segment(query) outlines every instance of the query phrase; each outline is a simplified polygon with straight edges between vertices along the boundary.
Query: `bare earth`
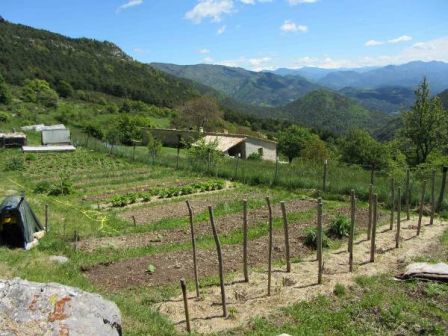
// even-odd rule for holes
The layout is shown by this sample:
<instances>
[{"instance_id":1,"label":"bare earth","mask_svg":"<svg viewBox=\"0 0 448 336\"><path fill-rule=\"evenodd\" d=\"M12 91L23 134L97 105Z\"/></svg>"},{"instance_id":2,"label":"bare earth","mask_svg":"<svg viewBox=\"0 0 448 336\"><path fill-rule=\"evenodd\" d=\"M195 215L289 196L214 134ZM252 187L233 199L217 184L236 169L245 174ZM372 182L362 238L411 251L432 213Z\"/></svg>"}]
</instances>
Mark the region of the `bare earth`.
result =
<instances>
[{"instance_id":1,"label":"bare earth","mask_svg":"<svg viewBox=\"0 0 448 336\"><path fill-rule=\"evenodd\" d=\"M201 333L211 333L231 329L245 324L256 316L265 316L271 313L275 309L313 298L320 294L330 294L337 283L349 286L354 284L354 278L361 275L369 276L389 272L395 273L402 266L423 253L431 247L448 227L448 223L437 220L433 226L423 226L421 236L416 237L416 218L402 222L401 245L399 249L395 249L395 231L386 230L386 226L380 227L377 236L377 251L375 263L369 263L370 255L370 242L366 241L363 237L355 242L354 249L354 271L351 275L348 270L348 255L346 246L336 251L331 251L324 253L324 273L322 285L317 285L317 262L314 257L307 258L302 262L292 265L292 273L287 273L280 269L276 269L272 276L272 295L267 298L267 273L262 271L251 271L249 284L234 281L225 287L228 306L234 313L232 318L223 318L219 287L210 287L202 290L202 296L201 300L194 299L194 293L189 293L189 305L191 322L193 331ZM182 298L178 297L170 301L159 304L154 307L173 321L180 330L185 330L185 318ZM429 223L428 217L422 223Z\"/></svg>"}]
</instances>

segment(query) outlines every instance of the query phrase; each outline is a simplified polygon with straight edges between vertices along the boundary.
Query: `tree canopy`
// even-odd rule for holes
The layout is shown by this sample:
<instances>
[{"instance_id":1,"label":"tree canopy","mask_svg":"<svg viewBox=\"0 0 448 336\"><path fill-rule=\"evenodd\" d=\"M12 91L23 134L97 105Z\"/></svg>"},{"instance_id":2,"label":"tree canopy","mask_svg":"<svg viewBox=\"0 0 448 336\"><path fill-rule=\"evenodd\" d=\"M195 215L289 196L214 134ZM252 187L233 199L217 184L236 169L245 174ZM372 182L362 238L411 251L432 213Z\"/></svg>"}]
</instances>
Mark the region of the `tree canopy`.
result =
<instances>
[{"instance_id":1,"label":"tree canopy","mask_svg":"<svg viewBox=\"0 0 448 336\"><path fill-rule=\"evenodd\" d=\"M291 125L286 129L278 133L278 150L287 157L290 163L291 163L293 159L300 156L302 151L306 146L307 142L309 142L313 137L312 133L308 129L300 127L296 125Z\"/></svg>"}]
</instances>

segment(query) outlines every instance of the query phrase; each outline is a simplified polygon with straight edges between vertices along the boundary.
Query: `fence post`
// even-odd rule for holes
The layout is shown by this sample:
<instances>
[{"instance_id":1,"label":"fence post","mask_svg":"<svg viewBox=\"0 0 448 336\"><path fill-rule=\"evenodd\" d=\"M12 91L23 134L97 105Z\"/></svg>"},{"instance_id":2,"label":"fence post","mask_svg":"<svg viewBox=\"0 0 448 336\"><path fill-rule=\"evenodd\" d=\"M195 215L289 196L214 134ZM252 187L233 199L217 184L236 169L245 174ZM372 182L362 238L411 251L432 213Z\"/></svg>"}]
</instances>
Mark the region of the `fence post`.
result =
<instances>
[{"instance_id":1,"label":"fence post","mask_svg":"<svg viewBox=\"0 0 448 336\"><path fill-rule=\"evenodd\" d=\"M368 217L368 221L367 236L367 240L370 240L371 238L372 226L372 211L373 203L372 205L373 199L373 186L371 183L369 186L369 200Z\"/></svg>"},{"instance_id":2,"label":"fence post","mask_svg":"<svg viewBox=\"0 0 448 336\"><path fill-rule=\"evenodd\" d=\"M279 163L279 158L280 157L276 156L275 169L273 184L274 186L277 182L278 175Z\"/></svg>"},{"instance_id":3,"label":"fence post","mask_svg":"<svg viewBox=\"0 0 448 336\"><path fill-rule=\"evenodd\" d=\"M219 274L220 280L221 294L223 313L223 317L227 317L226 296L225 296L224 273L223 263L222 252L220 241L215 226L213 208L210 206L208 206L209 214L214 238L217 250L219 267Z\"/></svg>"},{"instance_id":4,"label":"fence post","mask_svg":"<svg viewBox=\"0 0 448 336\"><path fill-rule=\"evenodd\" d=\"M434 221L435 209L435 180L436 172L433 168L432 172L431 183L431 206L430 225L433 225Z\"/></svg>"},{"instance_id":5,"label":"fence post","mask_svg":"<svg viewBox=\"0 0 448 336\"><path fill-rule=\"evenodd\" d=\"M401 195L401 187L398 187L398 192L397 199L398 197L397 204L397 224L396 235L395 239L396 241L396 245L395 243L396 248L399 248L400 238L401 220L401 200L402 202Z\"/></svg>"},{"instance_id":6,"label":"fence post","mask_svg":"<svg viewBox=\"0 0 448 336\"><path fill-rule=\"evenodd\" d=\"M268 207L269 215L269 231L268 252L268 294L266 295L270 296L271 294L271 283L272 263L272 253L273 235L273 231L272 212L272 208L270 200L270 199L269 195L266 199Z\"/></svg>"},{"instance_id":7,"label":"fence post","mask_svg":"<svg viewBox=\"0 0 448 336\"><path fill-rule=\"evenodd\" d=\"M374 181L375 169L375 165L372 165L371 168L371 177L370 182L373 186L374 185Z\"/></svg>"},{"instance_id":8,"label":"fence post","mask_svg":"<svg viewBox=\"0 0 448 336\"><path fill-rule=\"evenodd\" d=\"M443 208L442 207L444 199L445 190L446 186L447 174L448 170L448 166L444 166L442 169L442 181L441 188L438 200L437 207L437 211L439 211Z\"/></svg>"},{"instance_id":9,"label":"fence post","mask_svg":"<svg viewBox=\"0 0 448 336\"><path fill-rule=\"evenodd\" d=\"M184 309L185 313L186 321L187 332L190 333L191 331L190 319L189 314L188 301L186 287L185 279L183 277L180 281L181 288L182 292L184 305Z\"/></svg>"},{"instance_id":10,"label":"fence post","mask_svg":"<svg viewBox=\"0 0 448 336\"><path fill-rule=\"evenodd\" d=\"M394 220L395 202L395 181L393 178L391 181L391 206L390 223L390 230L393 230Z\"/></svg>"},{"instance_id":11,"label":"fence post","mask_svg":"<svg viewBox=\"0 0 448 336\"><path fill-rule=\"evenodd\" d=\"M195 235L193 219L193 212L190 204L188 200L186 202L189 214L190 228L191 237L192 243L193 263L194 271L195 285L196 293L196 297L199 298L200 296L199 287L198 272L197 263L196 248Z\"/></svg>"},{"instance_id":12,"label":"fence post","mask_svg":"<svg viewBox=\"0 0 448 336\"><path fill-rule=\"evenodd\" d=\"M247 203L247 199L244 199L243 202L243 262L244 280L245 282L249 282L248 268L248 214Z\"/></svg>"},{"instance_id":13,"label":"fence post","mask_svg":"<svg viewBox=\"0 0 448 336\"><path fill-rule=\"evenodd\" d=\"M407 194L405 195L406 201L406 216L407 220L410 220L410 198L411 194L410 183L410 172L409 167L406 172L406 189L405 193Z\"/></svg>"},{"instance_id":14,"label":"fence post","mask_svg":"<svg viewBox=\"0 0 448 336\"><path fill-rule=\"evenodd\" d=\"M180 144L178 144L177 149L176 165L176 171L179 167L179 163L180 149Z\"/></svg>"},{"instance_id":15,"label":"fence post","mask_svg":"<svg viewBox=\"0 0 448 336\"><path fill-rule=\"evenodd\" d=\"M422 184L422 190L420 202L419 211L419 216L417 230L417 236L420 234L422 221L423 214L424 200L425 195L426 191L426 186L427 182L425 179Z\"/></svg>"},{"instance_id":16,"label":"fence post","mask_svg":"<svg viewBox=\"0 0 448 336\"><path fill-rule=\"evenodd\" d=\"M317 249L318 271L318 284L322 283L323 262L322 249L322 199L320 198L318 199L317 216L317 235L316 239Z\"/></svg>"},{"instance_id":17,"label":"fence post","mask_svg":"<svg viewBox=\"0 0 448 336\"><path fill-rule=\"evenodd\" d=\"M136 143L137 142L133 141L133 159L131 160L135 161L135 157Z\"/></svg>"},{"instance_id":18,"label":"fence post","mask_svg":"<svg viewBox=\"0 0 448 336\"><path fill-rule=\"evenodd\" d=\"M138 226L137 225L135 216L133 214L132 218L134 227Z\"/></svg>"},{"instance_id":19,"label":"fence post","mask_svg":"<svg viewBox=\"0 0 448 336\"><path fill-rule=\"evenodd\" d=\"M326 160L324 161L324 165L323 182L323 192L326 192L327 179L328 169L328 160Z\"/></svg>"},{"instance_id":20,"label":"fence post","mask_svg":"<svg viewBox=\"0 0 448 336\"><path fill-rule=\"evenodd\" d=\"M290 254L289 235L289 230L288 226L289 226L287 215L286 207L284 201L283 201L279 204L281 204L281 208L283 217L284 228L285 244L285 255L287 270L288 273L291 272Z\"/></svg>"},{"instance_id":21,"label":"fence post","mask_svg":"<svg viewBox=\"0 0 448 336\"><path fill-rule=\"evenodd\" d=\"M48 224L49 226L48 219L48 204L45 204L45 232L49 233L47 232L49 232L49 229Z\"/></svg>"},{"instance_id":22,"label":"fence post","mask_svg":"<svg viewBox=\"0 0 448 336\"><path fill-rule=\"evenodd\" d=\"M355 195L355 191L351 189L351 223L349 241L349 271L352 272L353 270L353 250L354 240L355 222L356 204Z\"/></svg>"},{"instance_id":23,"label":"fence post","mask_svg":"<svg viewBox=\"0 0 448 336\"><path fill-rule=\"evenodd\" d=\"M377 219L377 208L378 198L377 194L373 194L373 218L372 235L370 253L370 262L374 262L375 260L376 239Z\"/></svg>"}]
</instances>

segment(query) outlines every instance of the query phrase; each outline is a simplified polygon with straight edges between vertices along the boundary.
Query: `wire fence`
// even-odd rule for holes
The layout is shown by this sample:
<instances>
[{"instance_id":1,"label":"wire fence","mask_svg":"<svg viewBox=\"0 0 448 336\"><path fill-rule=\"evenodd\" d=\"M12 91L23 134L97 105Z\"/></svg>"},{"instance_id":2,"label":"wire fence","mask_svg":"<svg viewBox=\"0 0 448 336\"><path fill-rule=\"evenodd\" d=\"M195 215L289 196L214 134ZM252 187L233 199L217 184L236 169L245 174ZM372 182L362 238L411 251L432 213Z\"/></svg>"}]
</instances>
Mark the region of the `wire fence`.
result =
<instances>
[{"instance_id":1,"label":"wire fence","mask_svg":"<svg viewBox=\"0 0 448 336\"><path fill-rule=\"evenodd\" d=\"M356 165L349 165L336 161L330 161L326 164L312 161L296 160L292 164L279 162L244 160L238 158L226 156L215 159L200 159L188 155L187 149L180 149L179 154L173 153L160 153L155 158L150 155L148 150L137 147L113 146L80 133L73 133L73 139L75 144L122 158L151 165L157 165L187 171L206 176L216 177L236 181L250 185L277 186L292 190L297 189L304 189L313 190L322 197L329 199L344 199L349 196L352 189L356 190L357 197L362 200L369 200L369 186L373 182L374 193L378 194L378 199L386 207L391 207L392 178L395 187L401 186L404 191L409 184L409 189L407 193L403 193L403 201L409 197L410 206L414 208L418 207L421 196L421 186L424 180L431 184L431 167L425 171L410 170L409 181L407 185L406 168L396 170L393 174L389 171L376 170L372 171ZM435 189L438 200L442 184L443 177L440 169L437 169L435 179ZM425 196L425 202L430 202L432 195L428 192Z\"/></svg>"}]
</instances>

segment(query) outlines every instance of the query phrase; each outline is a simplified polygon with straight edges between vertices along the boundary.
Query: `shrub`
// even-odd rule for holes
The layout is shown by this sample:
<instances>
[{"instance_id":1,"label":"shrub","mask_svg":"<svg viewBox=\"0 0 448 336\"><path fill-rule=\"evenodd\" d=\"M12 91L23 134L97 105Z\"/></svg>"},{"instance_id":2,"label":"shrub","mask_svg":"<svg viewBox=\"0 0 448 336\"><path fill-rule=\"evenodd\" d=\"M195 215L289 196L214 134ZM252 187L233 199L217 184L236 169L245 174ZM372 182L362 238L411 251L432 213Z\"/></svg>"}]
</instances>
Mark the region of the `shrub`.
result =
<instances>
[{"instance_id":1,"label":"shrub","mask_svg":"<svg viewBox=\"0 0 448 336\"><path fill-rule=\"evenodd\" d=\"M328 230L328 235L332 237L339 238L348 237L350 233L350 226L351 224L349 219L345 216L341 215L337 215L332 221Z\"/></svg>"},{"instance_id":2,"label":"shrub","mask_svg":"<svg viewBox=\"0 0 448 336\"><path fill-rule=\"evenodd\" d=\"M256 161L261 161L262 159L262 155L263 154L259 153L253 152L255 153L250 154L247 159L247 160Z\"/></svg>"},{"instance_id":3,"label":"shrub","mask_svg":"<svg viewBox=\"0 0 448 336\"><path fill-rule=\"evenodd\" d=\"M11 117L12 116L8 113L3 111L0 111L0 122L5 123L9 121L10 121Z\"/></svg>"},{"instance_id":4,"label":"shrub","mask_svg":"<svg viewBox=\"0 0 448 336\"><path fill-rule=\"evenodd\" d=\"M67 178L63 178L59 182L52 185L50 190L47 195L57 196L62 195L66 195L70 194L74 191L73 184Z\"/></svg>"},{"instance_id":5,"label":"shrub","mask_svg":"<svg viewBox=\"0 0 448 336\"><path fill-rule=\"evenodd\" d=\"M337 283L334 288L333 293L337 296L341 296L345 295L345 286L339 283Z\"/></svg>"},{"instance_id":6,"label":"shrub","mask_svg":"<svg viewBox=\"0 0 448 336\"><path fill-rule=\"evenodd\" d=\"M305 239L304 244L309 247L315 249L317 248L317 228L313 227L308 227L305 231ZM327 247L329 246L329 242L327 237L323 231L322 233L322 247L326 248Z\"/></svg>"},{"instance_id":7,"label":"shrub","mask_svg":"<svg viewBox=\"0 0 448 336\"><path fill-rule=\"evenodd\" d=\"M19 157L12 157L10 160L6 161L4 168L5 171L23 171L25 167L23 158Z\"/></svg>"},{"instance_id":8,"label":"shrub","mask_svg":"<svg viewBox=\"0 0 448 336\"><path fill-rule=\"evenodd\" d=\"M48 181L42 181L38 183L34 189L34 193L47 194L48 194L51 189L51 183Z\"/></svg>"}]
</instances>

